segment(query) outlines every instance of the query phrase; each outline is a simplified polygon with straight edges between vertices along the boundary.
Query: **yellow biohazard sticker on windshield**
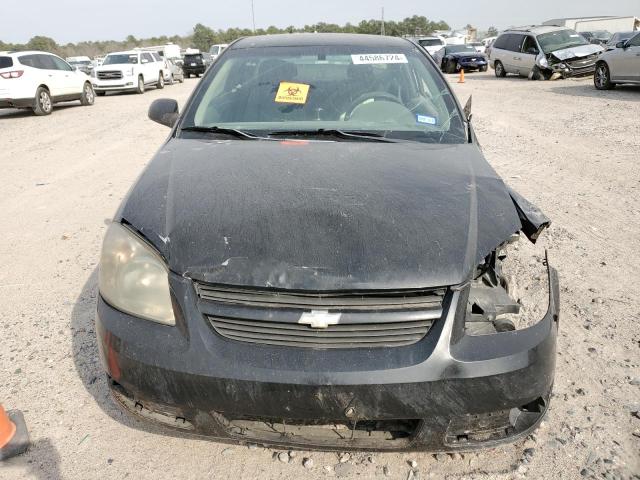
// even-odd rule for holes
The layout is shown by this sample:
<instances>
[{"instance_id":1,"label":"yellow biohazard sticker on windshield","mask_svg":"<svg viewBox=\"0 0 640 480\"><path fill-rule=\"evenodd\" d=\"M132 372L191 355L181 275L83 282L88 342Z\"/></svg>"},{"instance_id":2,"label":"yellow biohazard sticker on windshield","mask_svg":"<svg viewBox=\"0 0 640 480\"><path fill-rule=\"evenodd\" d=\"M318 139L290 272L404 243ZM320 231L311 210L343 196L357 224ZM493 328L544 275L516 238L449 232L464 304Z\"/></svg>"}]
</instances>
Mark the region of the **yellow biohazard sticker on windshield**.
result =
<instances>
[{"instance_id":1,"label":"yellow biohazard sticker on windshield","mask_svg":"<svg viewBox=\"0 0 640 480\"><path fill-rule=\"evenodd\" d=\"M302 104L306 104L309 91L311 85L297 83L285 82L281 82L278 91L276 95L275 102L279 103Z\"/></svg>"}]
</instances>

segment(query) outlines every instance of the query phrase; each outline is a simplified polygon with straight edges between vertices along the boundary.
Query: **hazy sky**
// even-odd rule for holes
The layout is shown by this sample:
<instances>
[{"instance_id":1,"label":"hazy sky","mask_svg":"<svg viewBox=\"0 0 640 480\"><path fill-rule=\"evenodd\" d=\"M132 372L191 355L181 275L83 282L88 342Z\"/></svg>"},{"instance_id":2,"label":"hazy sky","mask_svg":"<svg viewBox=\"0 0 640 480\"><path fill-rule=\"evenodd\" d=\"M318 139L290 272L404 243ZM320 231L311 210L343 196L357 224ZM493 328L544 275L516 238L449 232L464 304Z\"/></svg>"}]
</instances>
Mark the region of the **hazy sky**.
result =
<instances>
[{"instance_id":1,"label":"hazy sky","mask_svg":"<svg viewBox=\"0 0 640 480\"><path fill-rule=\"evenodd\" d=\"M124 39L129 33L137 37L182 34L189 33L196 23L202 23L216 29L232 27L251 27L251 0L203 1L181 0L109 0L105 1L69 0L0 0L1 23L0 40L22 44L35 35L47 35L62 43L89 40ZM365 18L379 18L384 5L387 19L398 20L414 14L423 15L432 20L445 20L453 27L461 27L469 23L481 29L494 25L500 29L511 26L538 23L551 18L602 15L640 15L640 0L618 0L605 2L599 0L407 0L255 0L256 27L301 25L319 22L336 23L357 22Z\"/></svg>"}]
</instances>

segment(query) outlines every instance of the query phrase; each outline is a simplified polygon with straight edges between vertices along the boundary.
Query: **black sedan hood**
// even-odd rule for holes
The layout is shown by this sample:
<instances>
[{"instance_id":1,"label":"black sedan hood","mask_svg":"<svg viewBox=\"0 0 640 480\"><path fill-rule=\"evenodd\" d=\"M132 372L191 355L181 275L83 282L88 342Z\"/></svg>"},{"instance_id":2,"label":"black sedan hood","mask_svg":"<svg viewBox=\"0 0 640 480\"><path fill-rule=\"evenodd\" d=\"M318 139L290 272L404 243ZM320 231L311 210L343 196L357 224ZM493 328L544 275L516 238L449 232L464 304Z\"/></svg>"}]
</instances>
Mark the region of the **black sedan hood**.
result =
<instances>
[{"instance_id":1,"label":"black sedan hood","mask_svg":"<svg viewBox=\"0 0 640 480\"><path fill-rule=\"evenodd\" d=\"M172 271L191 278L219 284L317 291L425 288L463 283L482 259L521 227L518 213L505 186L474 144L434 145L415 143L224 141L171 139L148 166L122 206L116 220L130 224L161 252Z\"/></svg>"}]
</instances>

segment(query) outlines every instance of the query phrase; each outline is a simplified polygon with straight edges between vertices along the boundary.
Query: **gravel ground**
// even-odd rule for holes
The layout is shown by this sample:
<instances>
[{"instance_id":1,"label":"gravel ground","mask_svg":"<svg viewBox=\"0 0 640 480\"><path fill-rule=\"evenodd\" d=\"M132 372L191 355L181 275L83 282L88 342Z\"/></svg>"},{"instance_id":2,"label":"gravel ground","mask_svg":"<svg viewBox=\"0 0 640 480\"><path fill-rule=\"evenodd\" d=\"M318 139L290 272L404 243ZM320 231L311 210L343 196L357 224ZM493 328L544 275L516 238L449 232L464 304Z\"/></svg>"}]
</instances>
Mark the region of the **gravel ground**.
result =
<instances>
[{"instance_id":1,"label":"gravel ground","mask_svg":"<svg viewBox=\"0 0 640 480\"><path fill-rule=\"evenodd\" d=\"M515 478L640 478L640 335L636 324L640 311L637 276L640 265L640 88L620 88L610 92L596 92L588 79L533 83L519 78L495 79L490 73L467 75L465 85L453 84L461 101L473 93L475 126L487 158L508 183L541 207L555 222L540 244L560 272L562 303L555 395L547 418L535 435L513 446L461 456L418 454L357 454L343 457L329 453L295 452L291 454L261 448L233 446L175 436L124 415L112 404L97 358L93 320L96 298L96 268L101 240L107 223L136 177L169 132L145 118L150 100L169 95L183 104L197 80L140 95L98 97L95 107L59 107L50 118L38 118L18 111L0 111L0 226L0 398L7 408L23 409L34 443L29 453L0 465L0 479L173 478L285 479L339 477L511 479Z\"/></svg>"}]
</instances>

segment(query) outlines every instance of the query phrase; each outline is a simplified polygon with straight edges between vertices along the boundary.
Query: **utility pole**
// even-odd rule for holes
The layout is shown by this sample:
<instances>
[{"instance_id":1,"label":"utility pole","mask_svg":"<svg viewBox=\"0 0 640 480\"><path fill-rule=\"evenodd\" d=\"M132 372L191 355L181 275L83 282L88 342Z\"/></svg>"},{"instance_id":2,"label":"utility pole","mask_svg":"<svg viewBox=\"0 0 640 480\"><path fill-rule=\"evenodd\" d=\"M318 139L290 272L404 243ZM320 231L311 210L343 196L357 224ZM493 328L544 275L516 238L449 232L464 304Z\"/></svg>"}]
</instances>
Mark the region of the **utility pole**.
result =
<instances>
[{"instance_id":1,"label":"utility pole","mask_svg":"<svg viewBox=\"0 0 640 480\"><path fill-rule=\"evenodd\" d=\"M386 35L385 28L385 22L384 7L382 7L381 27L381 35L384 36Z\"/></svg>"},{"instance_id":2,"label":"utility pole","mask_svg":"<svg viewBox=\"0 0 640 480\"><path fill-rule=\"evenodd\" d=\"M253 30L254 35L256 32L255 13L254 2L254 0L252 0L251 3L252 18Z\"/></svg>"}]
</instances>

